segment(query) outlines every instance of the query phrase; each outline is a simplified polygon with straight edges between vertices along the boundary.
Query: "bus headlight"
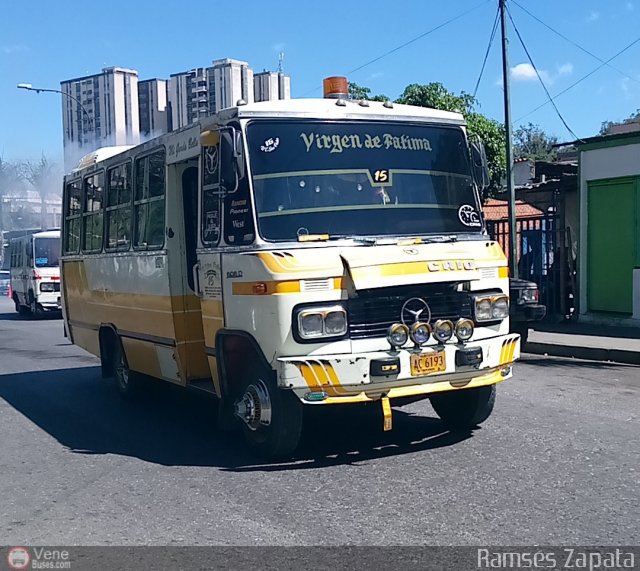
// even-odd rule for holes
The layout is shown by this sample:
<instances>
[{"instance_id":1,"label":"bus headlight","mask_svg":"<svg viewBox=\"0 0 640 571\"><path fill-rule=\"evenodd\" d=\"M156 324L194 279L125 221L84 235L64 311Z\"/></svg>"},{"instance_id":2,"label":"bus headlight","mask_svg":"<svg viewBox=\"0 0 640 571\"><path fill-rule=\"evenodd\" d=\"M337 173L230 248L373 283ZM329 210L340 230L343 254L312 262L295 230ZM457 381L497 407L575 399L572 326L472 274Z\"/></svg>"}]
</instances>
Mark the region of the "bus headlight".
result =
<instances>
[{"instance_id":1,"label":"bus headlight","mask_svg":"<svg viewBox=\"0 0 640 571\"><path fill-rule=\"evenodd\" d=\"M509 297L503 294L487 294L485 295L477 295L474 299L474 317L476 322L481 322L498 321L509 317Z\"/></svg>"},{"instance_id":2,"label":"bus headlight","mask_svg":"<svg viewBox=\"0 0 640 571\"><path fill-rule=\"evenodd\" d=\"M343 307L339 306L321 307L311 307L303 308L297 311L297 333L301 340L311 340L323 338L343 337L347 332L348 327L346 311Z\"/></svg>"},{"instance_id":3,"label":"bus headlight","mask_svg":"<svg viewBox=\"0 0 640 571\"><path fill-rule=\"evenodd\" d=\"M429 324L422 322L415 322L411 327L410 331L410 335L411 339L416 345L421 346L427 343L430 337L431 333L431 328Z\"/></svg>"},{"instance_id":4,"label":"bus headlight","mask_svg":"<svg viewBox=\"0 0 640 571\"><path fill-rule=\"evenodd\" d=\"M454 331L454 327L453 323L449 320L437 320L435 324L434 323L433 335L436 340L441 343L444 343L452 338Z\"/></svg>"},{"instance_id":5,"label":"bus headlight","mask_svg":"<svg viewBox=\"0 0 640 571\"><path fill-rule=\"evenodd\" d=\"M387 339L392 348L396 348L401 347L406 344L409 338L409 328L405 325L401 323L395 323L390 326L387 333Z\"/></svg>"},{"instance_id":6,"label":"bus headlight","mask_svg":"<svg viewBox=\"0 0 640 571\"><path fill-rule=\"evenodd\" d=\"M473 334L474 328L473 320L462 318L456 322L455 327L455 334L458 339L463 342L468 341Z\"/></svg>"},{"instance_id":7,"label":"bus headlight","mask_svg":"<svg viewBox=\"0 0 640 571\"><path fill-rule=\"evenodd\" d=\"M493 298L492 303L492 317L495 319L506 319L509 315L509 300L507 296L501 295Z\"/></svg>"}]
</instances>

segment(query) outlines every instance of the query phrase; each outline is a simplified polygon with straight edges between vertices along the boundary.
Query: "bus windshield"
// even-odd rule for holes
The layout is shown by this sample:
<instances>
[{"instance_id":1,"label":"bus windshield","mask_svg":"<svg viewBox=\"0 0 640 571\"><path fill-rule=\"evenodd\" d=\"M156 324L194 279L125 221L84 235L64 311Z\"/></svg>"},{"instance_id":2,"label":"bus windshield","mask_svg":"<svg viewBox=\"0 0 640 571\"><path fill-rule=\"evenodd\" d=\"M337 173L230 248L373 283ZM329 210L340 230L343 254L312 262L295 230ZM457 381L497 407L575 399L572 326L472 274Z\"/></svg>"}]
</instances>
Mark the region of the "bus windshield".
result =
<instances>
[{"instance_id":1,"label":"bus windshield","mask_svg":"<svg viewBox=\"0 0 640 571\"><path fill-rule=\"evenodd\" d=\"M60 247L60 238L46 238L36 238L34 242L35 260L35 267L40 268L45 268L58 267L59 263Z\"/></svg>"},{"instance_id":2,"label":"bus windshield","mask_svg":"<svg viewBox=\"0 0 640 571\"><path fill-rule=\"evenodd\" d=\"M260 233L264 239L275 241L295 240L306 234L327 234L331 237L372 236L406 236L479 232L482 228L479 205L472 178L469 155L462 128L411 123L375 122L333 122L282 120L262 120L248 123L247 138Z\"/></svg>"}]
</instances>

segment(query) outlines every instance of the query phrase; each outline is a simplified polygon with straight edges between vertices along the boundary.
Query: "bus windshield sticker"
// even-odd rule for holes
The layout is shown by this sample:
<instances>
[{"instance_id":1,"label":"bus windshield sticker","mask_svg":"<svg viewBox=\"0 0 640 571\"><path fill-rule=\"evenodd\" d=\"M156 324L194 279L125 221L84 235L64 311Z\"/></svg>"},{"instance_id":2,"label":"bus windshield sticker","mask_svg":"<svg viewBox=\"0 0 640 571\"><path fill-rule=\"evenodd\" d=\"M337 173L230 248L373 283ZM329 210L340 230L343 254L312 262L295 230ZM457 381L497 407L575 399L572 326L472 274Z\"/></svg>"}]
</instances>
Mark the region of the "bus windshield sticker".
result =
<instances>
[{"instance_id":1,"label":"bus windshield sticker","mask_svg":"<svg viewBox=\"0 0 640 571\"><path fill-rule=\"evenodd\" d=\"M465 225L471 227L481 227L480 217L473 206L467 204L463 204L458 211L458 216L461 222Z\"/></svg>"},{"instance_id":2,"label":"bus windshield sticker","mask_svg":"<svg viewBox=\"0 0 640 571\"><path fill-rule=\"evenodd\" d=\"M278 137L274 137L276 138L271 138L267 139L264 143L264 145L260 146L260 150L266 153L268 153L272 152L278 148L280 141Z\"/></svg>"},{"instance_id":3,"label":"bus windshield sticker","mask_svg":"<svg viewBox=\"0 0 640 571\"><path fill-rule=\"evenodd\" d=\"M35 262L36 264L36 265L40 266L47 265L48 263L48 258L46 257L38 257Z\"/></svg>"}]
</instances>

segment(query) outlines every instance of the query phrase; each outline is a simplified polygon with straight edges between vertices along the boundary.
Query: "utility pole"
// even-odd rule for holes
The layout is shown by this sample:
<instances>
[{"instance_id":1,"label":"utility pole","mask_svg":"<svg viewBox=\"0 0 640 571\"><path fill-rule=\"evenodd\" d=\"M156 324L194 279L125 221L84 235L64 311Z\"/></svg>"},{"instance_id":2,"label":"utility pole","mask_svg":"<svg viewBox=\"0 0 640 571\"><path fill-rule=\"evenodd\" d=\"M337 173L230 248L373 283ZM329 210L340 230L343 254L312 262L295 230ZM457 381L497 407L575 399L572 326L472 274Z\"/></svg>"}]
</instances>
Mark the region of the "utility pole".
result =
<instances>
[{"instance_id":1,"label":"utility pole","mask_svg":"<svg viewBox=\"0 0 640 571\"><path fill-rule=\"evenodd\" d=\"M509 243L509 261L510 275L513 279L518 277L517 248L516 206L514 180L513 179L513 165L512 132L510 102L510 87L508 55L508 43L506 25L506 4L507 0L499 0L499 4L501 19L502 45L503 78L504 94L504 116L506 140L506 164L507 174L506 178L508 195Z\"/></svg>"}]
</instances>

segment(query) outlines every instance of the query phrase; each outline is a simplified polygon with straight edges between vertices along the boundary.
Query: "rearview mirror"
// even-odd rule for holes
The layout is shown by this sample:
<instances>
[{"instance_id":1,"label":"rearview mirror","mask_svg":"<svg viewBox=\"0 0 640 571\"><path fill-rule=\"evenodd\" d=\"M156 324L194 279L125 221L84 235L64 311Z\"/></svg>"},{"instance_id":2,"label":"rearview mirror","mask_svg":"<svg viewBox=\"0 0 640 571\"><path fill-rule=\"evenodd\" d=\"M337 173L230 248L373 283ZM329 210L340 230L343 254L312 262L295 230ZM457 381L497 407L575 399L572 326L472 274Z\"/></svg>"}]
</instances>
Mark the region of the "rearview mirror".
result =
<instances>
[{"instance_id":1,"label":"rearview mirror","mask_svg":"<svg viewBox=\"0 0 640 571\"><path fill-rule=\"evenodd\" d=\"M472 169L474 178L480 190L486 189L490 184L490 177L485 148L481 140L479 138L470 142L470 147L472 163Z\"/></svg>"},{"instance_id":2,"label":"rearview mirror","mask_svg":"<svg viewBox=\"0 0 640 571\"><path fill-rule=\"evenodd\" d=\"M229 194L237 192L240 175L239 168L239 134L234 127L222 129L220 133L220 185L224 193Z\"/></svg>"}]
</instances>

